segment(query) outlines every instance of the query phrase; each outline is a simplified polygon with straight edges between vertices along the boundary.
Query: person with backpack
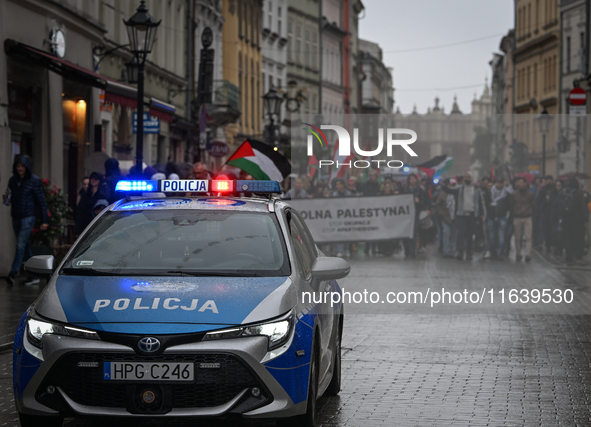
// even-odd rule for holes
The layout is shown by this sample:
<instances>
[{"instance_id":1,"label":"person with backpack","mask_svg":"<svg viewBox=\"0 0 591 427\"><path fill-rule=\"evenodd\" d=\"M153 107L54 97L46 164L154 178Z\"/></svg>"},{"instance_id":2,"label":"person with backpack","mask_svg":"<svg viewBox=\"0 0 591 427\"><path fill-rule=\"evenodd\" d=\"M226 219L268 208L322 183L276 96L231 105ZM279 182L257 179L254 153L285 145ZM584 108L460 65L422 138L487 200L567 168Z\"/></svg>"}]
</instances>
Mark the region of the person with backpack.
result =
<instances>
[{"instance_id":1,"label":"person with backpack","mask_svg":"<svg viewBox=\"0 0 591 427\"><path fill-rule=\"evenodd\" d=\"M576 177L572 177L565 188L561 191L557 198L556 203L558 207L560 227L562 231L562 237L566 255L566 262L568 266L577 265L585 265L588 263L582 260L584 248L585 225L589 220L589 211L585 203L583 193L580 189L579 182Z\"/></svg>"}]
</instances>

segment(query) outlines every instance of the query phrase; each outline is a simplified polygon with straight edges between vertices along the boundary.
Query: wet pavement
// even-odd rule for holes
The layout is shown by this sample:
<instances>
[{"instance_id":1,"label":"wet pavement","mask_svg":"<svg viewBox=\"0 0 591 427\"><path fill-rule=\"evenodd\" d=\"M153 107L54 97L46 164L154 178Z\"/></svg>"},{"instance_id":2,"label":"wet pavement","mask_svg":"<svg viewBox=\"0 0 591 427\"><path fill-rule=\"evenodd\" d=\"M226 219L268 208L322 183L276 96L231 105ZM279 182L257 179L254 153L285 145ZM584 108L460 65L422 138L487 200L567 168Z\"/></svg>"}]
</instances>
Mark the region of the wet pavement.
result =
<instances>
[{"instance_id":1,"label":"wet pavement","mask_svg":"<svg viewBox=\"0 0 591 427\"><path fill-rule=\"evenodd\" d=\"M471 262L444 259L432 251L407 262L399 255L392 258L351 259L352 273L340 282L347 292L377 292L382 300L388 292L445 292L484 295L481 302L455 304L405 303L347 304L343 345L343 388L339 397L320 399L320 422L326 426L529 426L591 426L591 268L564 268L539 254L529 263L487 261L477 258ZM22 311L39 290L16 286L0 289L3 338L9 337ZM18 421L12 402L11 383L11 354L3 352L0 356L0 426L18 426ZM572 290L572 303L523 302L525 293L530 298L545 289L566 295L565 290ZM105 420L67 420L67 426L103 425ZM508 302L511 288L521 293L522 302ZM236 422L209 422L198 425L234 426ZM163 425L158 421L147 421L133 425ZM195 425L195 423L172 421L166 425Z\"/></svg>"}]
</instances>

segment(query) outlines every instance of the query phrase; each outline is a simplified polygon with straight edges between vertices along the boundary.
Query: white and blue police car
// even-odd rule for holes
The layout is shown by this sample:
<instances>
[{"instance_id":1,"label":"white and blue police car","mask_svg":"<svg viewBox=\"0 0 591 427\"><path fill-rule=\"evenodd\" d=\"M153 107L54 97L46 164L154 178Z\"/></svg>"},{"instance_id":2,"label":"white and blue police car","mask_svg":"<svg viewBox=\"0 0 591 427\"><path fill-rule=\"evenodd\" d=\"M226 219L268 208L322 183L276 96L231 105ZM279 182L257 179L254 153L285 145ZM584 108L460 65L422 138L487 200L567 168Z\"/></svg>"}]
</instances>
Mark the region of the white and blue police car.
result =
<instances>
[{"instance_id":1,"label":"white and blue police car","mask_svg":"<svg viewBox=\"0 0 591 427\"><path fill-rule=\"evenodd\" d=\"M315 426L317 397L336 394L340 391L343 306L325 294L342 292L335 280L347 276L351 269L345 260L323 256L300 215L287 203L271 196L280 191L278 182L268 181L165 180L161 181L119 181L117 188L139 196L129 196L108 207L88 226L58 266L52 256L34 256L25 265L27 272L48 278L48 285L21 318L15 337L13 368L14 395L22 426L61 426L65 417L208 417L275 418L280 423ZM161 193L180 192L180 197L148 198L150 191ZM187 192L198 195L185 198Z\"/></svg>"}]
</instances>

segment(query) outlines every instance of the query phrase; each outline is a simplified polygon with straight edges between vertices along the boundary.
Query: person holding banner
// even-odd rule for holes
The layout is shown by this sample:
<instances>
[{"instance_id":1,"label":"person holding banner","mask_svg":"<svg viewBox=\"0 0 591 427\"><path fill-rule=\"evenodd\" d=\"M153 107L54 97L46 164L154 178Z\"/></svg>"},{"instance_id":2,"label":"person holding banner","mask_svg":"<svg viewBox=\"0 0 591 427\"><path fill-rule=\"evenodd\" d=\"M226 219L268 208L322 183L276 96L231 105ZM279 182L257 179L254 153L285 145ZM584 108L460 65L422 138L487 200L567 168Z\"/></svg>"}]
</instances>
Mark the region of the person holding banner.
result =
<instances>
[{"instance_id":1,"label":"person holding banner","mask_svg":"<svg viewBox=\"0 0 591 427\"><path fill-rule=\"evenodd\" d=\"M411 173L407 178L407 185L403 192L405 193L414 195L415 211L415 217L413 234L412 238L403 239L403 243L405 254L405 258L416 258L416 249L418 233L419 213L428 206L428 196L421 186L418 179L417 174Z\"/></svg>"},{"instance_id":2,"label":"person holding banner","mask_svg":"<svg viewBox=\"0 0 591 427\"><path fill-rule=\"evenodd\" d=\"M350 191L346 189L344 180L340 178L335 178L332 182L333 191L330 196L334 198L337 197L351 197L352 195ZM338 243L334 246L336 246L337 257L342 257L344 252L345 244L343 243Z\"/></svg>"}]
</instances>

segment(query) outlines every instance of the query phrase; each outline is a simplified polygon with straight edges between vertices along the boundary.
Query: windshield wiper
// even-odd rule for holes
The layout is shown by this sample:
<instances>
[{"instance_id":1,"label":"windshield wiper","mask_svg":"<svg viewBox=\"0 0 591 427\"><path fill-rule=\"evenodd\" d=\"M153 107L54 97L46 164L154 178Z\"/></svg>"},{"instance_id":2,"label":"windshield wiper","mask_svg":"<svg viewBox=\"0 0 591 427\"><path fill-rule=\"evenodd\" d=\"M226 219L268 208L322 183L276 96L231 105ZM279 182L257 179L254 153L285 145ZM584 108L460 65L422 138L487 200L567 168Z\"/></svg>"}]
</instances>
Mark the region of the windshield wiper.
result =
<instances>
[{"instance_id":1,"label":"windshield wiper","mask_svg":"<svg viewBox=\"0 0 591 427\"><path fill-rule=\"evenodd\" d=\"M204 277L264 277L258 273L252 272L231 272L209 271L194 271L174 270L170 270L165 273L170 274L177 274L181 276Z\"/></svg>"},{"instance_id":2,"label":"windshield wiper","mask_svg":"<svg viewBox=\"0 0 591 427\"><path fill-rule=\"evenodd\" d=\"M96 276L114 276L129 275L127 274L120 273L116 273L109 271L99 270L91 268L86 267L78 268L70 267L66 267L62 269L62 273L69 275L73 275Z\"/></svg>"}]
</instances>

